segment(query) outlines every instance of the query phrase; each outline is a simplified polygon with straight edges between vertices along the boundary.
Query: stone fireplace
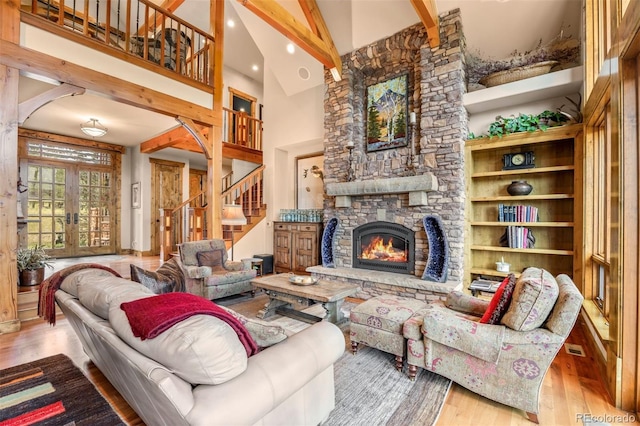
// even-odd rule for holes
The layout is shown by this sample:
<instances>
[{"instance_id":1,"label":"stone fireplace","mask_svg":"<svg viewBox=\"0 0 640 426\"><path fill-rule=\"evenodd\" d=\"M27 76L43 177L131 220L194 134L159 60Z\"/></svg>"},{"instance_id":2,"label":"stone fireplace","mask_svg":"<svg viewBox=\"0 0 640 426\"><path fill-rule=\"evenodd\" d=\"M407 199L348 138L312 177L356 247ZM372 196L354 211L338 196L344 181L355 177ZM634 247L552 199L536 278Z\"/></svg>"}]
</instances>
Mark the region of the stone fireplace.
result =
<instances>
[{"instance_id":1,"label":"stone fireplace","mask_svg":"<svg viewBox=\"0 0 640 426\"><path fill-rule=\"evenodd\" d=\"M353 267L378 271L411 274L415 273L415 244L414 231L401 225L385 221L375 221L354 228L352 237L353 251Z\"/></svg>"},{"instance_id":2,"label":"stone fireplace","mask_svg":"<svg viewBox=\"0 0 640 426\"><path fill-rule=\"evenodd\" d=\"M333 255L336 268L312 267L311 271L315 275L357 283L362 289L360 296L365 298L384 293L400 294L423 299L461 287L463 272L463 242L465 193L464 184L464 142L467 130L467 115L462 98L465 91L464 44L459 9L440 14L440 47L430 48L424 27L419 23L387 38L343 56L343 79L337 83L326 71L324 163L325 187L327 195L324 206L325 219L336 217L339 222L334 238L336 243ZM417 119L416 130L408 135L412 142L406 146L368 153L366 142L366 87L403 74L408 74L408 111L415 112ZM355 230L364 225L377 222L388 222L410 230L414 235L414 244L407 256L413 256L414 266L402 274L390 272L374 272L361 269L357 259L358 242L353 240ZM425 215L437 215L443 224L449 246L449 262L446 282L438 284L421 279L428 259L428 241L422 222ZM353 150L346 149L352 142Z\"/></svg>"}]
</instances>

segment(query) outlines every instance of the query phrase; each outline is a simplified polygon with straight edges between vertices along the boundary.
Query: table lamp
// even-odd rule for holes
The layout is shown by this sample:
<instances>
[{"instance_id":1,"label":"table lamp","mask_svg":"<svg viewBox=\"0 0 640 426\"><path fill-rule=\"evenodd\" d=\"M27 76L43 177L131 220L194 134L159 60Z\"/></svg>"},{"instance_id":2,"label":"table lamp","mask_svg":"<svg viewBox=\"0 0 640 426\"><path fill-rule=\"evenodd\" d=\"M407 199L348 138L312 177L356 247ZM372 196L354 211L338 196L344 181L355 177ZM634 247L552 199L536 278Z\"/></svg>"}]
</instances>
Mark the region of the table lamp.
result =
<instances>
[{"instance_id":1,"label":"table lamp","mask_svg":"<svg viewBox=\"0 0 640 426\"><path fill-rule=\"evenodd\" d=\"M233 204L223 204L221 224L224 225L231 225L231 235L232 239L231 252L231 259L233 262L234 249L233 251L234 241L234 226L239 225L243 225L247 224L247 220L243 213L242 206Z\"/></svg>"}]
</instances>

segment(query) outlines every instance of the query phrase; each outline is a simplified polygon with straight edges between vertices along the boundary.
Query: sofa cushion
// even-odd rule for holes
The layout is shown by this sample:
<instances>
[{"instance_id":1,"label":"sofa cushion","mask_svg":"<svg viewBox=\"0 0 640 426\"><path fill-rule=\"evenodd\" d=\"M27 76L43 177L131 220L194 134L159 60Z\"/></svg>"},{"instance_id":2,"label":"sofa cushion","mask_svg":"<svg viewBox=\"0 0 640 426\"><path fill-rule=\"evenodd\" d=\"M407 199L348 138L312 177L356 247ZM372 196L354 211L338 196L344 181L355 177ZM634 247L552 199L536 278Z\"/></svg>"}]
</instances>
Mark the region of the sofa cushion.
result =
<instances>
[{"instance_id":1,"label":"sofa cushion","mask_svg":"<svg viewBox=\"0 0 640 426\"><path fill-rule=\"evenodd\" d=\"M544 323L552 310L558 297L559 291L557 283L554 277L548 271L538 268L528 268L521 274L516 283L511 303L501 322L508 327L517 331L529 331L539 327Z\"/></svg>"},{"instance_id":2,"label":"sofa cushion","mask_svg":"<svg viewBox=\"0 0 640 426\"><path fill-rule=\"evenodd\" d=\"M515 275L510 273L503 281L496 291L490 302L488 307L480 321L480 323L491 324L499 324L502 318L509 308L515 287L516 280Z\"/></svg>"},{"instance_id":3,"label":"sofa cushion","mask_svg":"<svg viewBox=\"0 0 640 426\"><path fill-rule=\"evenodd\" d=\"M245 281L248 281L256 277L256 271L252 269L251 270L233 271L234 272L225 271L221 273L215 273L205 278L205 286L218 286L232 284Z\"/></svg>"},{"instance_id":4,"label":"sofa cushion","mask_svg":"<svg viewBox=\"0 0 640 426\"><path fill-rule=\"evenodd\" d=\"M198 252L196 255L198 262L198 266L206 266L211 267L212 273L225 272L226 271L223 265L223 255L222 250L217 249L213 250Z\"/></svg>"},{"instance_id":5,"label":"sofa cushion","mask_svg":"<svg viewBox=\"0 0 640 426\"><path fill-rule=\"evenodd\" d=\"M287 336L285 329L279 326L270 324L268 322L258 319L246 317L228 308L221 305L217 305L221 308L227 311L241 322L247 329L254 340L260 348L265 348L285 340Z\"/></svg>"},{"instance_id":6,"label":"sofa cushion","mask_svg":"<svg viewBox=\"0 0 640 426\"><path fill-rule=\"evenodd\" d=\"M106 270L102 269L92 268L82 269L71 274L64 279L60 287L64 291L74 296L74 297L78 297L78 287L81 282L86 282L90 281L94 278L101 277L115 277L112 273ZM88 280L83 279L88 276Z\"/></svg>"},{"instance_id":7,"label":"sofa cushion","mask_svg":"<svg viewBox=\"0 0 640 426\"><path fill-rule=\"evenodd\" d=\"M132 281L121 278L117 278L110 274L109 276L94 276L84 275L78 286L78 297L83 306L101 318L108 319L109 313L109 307L114 300L122 300L126 298L128 301L152 295L152 291L140 284Z\"/></svg>"},{"instance_id":8,"label":"sofa cushion","mask_svg":"<svg viewBox=\"0 0 640 426\"><path fill-rule=\"evenodd\" d=\"M210 315L196 315L178 323L154 338L143 340L134 336L125 313L118 303L113 303L109 311L109 321L119 337L132 347L148 357L170 369L178 376L184 380L194 385L201 384L221 384L235 377L244 372L247 366L247 354L236 333L230 326L223 321Z\"/></svg>"}]
</instances>

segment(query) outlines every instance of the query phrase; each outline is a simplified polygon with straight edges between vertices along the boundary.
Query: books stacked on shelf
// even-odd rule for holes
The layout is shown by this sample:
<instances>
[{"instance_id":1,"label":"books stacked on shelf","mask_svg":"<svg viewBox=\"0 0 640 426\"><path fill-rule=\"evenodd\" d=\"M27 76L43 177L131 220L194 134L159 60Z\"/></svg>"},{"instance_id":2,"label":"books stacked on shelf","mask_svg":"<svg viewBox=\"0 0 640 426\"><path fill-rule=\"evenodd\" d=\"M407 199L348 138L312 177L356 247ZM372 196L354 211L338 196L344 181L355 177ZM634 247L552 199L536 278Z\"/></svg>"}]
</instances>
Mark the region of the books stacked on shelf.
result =
<instances>
[{"instance_id":1,"label":"books stacked on shelf","mask_svg":"<svg viewBox=\"0 0 640 426\"><path fill-rule=\"evenodd\" d=\"M538 215L538 208L533 206L525 205L513 205L507 206L499 203L498 208L498 220L501 222L536 222L539 220Z\"/></svg>"},{"instance_id":2,"label":"books stacked on shelf","mask_svg":"<svg viewBox=\"0 0 640 426\"><path fill-rule=\"evenodd\" d=\"M508 247L513 248L532 248L529 241L530 237L530 231L527 227L515 226L507 226L507 235Z\"/></svg>"}]
</instances>

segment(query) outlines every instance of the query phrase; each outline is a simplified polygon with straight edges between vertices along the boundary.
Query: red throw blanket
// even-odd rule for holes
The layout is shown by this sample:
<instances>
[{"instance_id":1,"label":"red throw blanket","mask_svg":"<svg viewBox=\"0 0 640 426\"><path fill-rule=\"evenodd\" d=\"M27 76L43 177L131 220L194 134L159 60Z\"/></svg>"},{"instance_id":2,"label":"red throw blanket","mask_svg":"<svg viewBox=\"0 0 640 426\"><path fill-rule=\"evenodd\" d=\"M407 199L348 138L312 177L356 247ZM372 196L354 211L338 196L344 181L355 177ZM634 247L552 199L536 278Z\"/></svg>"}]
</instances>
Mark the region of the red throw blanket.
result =
<instances>
[{"instance_id":1,"label":"red throw blanket","mask_svg":"<svg viewBox=\"0 0 640 426\"><path fill-rule=\"evenodd\" d=\"M65 278L77 271L88 268L101 269L108 271L117 277L121 278L120 274L114 270L104 265L92 263L82 263L65 268L53 274L40 284L38 310L38 315L42 317L52 325L56 324L55 301L55 293L60 287Z\"/></svg>"},{"instance_id":2,"label":"red throw blanket","mask_svg":"<svg viewBox=\"0 0 640 426\"><path fill-rule=\"evenodd\" d=\"M194 315L211 315L229 324L237 334L249 357L258 352L258 346L242 323L236 318L209 300L189 293L166 293L155 296L144 298L121 304L121 308L126 314L134 335L144 340L154 338L177 323L189 318Z\"/></svg>"}]
</instances>

